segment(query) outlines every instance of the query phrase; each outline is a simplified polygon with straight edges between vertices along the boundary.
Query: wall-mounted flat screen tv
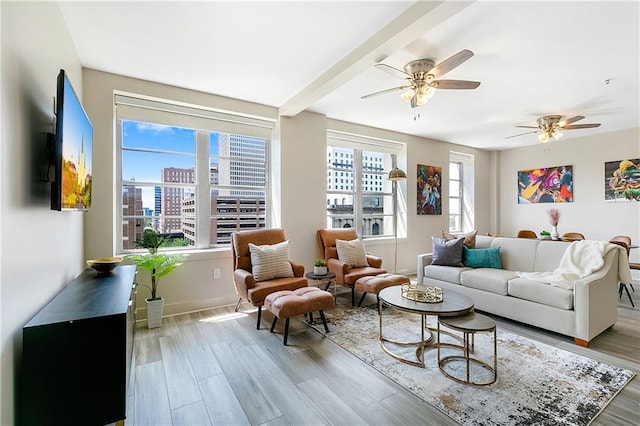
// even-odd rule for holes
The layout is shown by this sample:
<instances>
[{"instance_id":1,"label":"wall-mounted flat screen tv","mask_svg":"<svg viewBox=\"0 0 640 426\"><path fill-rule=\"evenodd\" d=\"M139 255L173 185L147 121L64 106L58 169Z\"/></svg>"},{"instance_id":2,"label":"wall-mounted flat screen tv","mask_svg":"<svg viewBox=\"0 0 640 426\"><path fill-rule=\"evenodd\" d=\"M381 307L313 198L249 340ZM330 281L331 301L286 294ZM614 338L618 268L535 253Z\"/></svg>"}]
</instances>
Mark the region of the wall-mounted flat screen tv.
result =
<instances>
[{"instance_id":1,"label":"wall-mounted flat screen tv","mask_svg":"<svg viewBox=\"0 0 640 426\"><path fill-rule=\"evenodd\" d=\"M64 70L60 69L57 81L56 122L56 131L53 150L53 165L55 169L55 177L52 183L51 210L74 210L85 211L90 209L92 192L92 165L93 127L83 107Z\"/></svg>"}]
</instances>

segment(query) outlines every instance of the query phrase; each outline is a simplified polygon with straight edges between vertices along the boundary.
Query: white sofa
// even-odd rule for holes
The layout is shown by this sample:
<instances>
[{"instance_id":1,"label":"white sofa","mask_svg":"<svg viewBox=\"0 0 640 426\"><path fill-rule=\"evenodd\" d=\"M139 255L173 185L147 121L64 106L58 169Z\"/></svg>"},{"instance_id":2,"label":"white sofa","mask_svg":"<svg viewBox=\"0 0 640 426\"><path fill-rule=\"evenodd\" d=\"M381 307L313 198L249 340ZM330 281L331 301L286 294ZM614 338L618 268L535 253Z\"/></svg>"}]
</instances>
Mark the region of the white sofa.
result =
<instances>
[{"instance_id":1,"label":"white sofa","mask_svg":"<svg viewBox=\"0 0 640 426\"><path fill-rule=\"evenodd\" d=\"M591 340L616 322L618 294L619 257L624 250L609 250L604 259L604 267L590 275L576 281L573 291L517 276L516 272L551 272L557 268L569 242L516 238L476 236L476 248L500 247L502 269L457 267L432 265L432 253L417 255L417 282L463 293L472 299L477 309L572 337L580 346L587 346Z\"/></svg>"}]
</instances>

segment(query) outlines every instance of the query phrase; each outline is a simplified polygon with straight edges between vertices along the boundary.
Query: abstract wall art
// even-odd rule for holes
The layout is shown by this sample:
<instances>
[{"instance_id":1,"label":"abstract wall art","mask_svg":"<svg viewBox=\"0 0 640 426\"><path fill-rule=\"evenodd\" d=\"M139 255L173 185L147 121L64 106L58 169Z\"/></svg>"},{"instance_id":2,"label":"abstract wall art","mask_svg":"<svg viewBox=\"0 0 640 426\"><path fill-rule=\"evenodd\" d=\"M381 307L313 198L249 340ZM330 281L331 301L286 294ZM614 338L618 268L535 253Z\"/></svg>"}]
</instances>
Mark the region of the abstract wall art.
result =
<instances>
[{"instance_id":1,"label":"abstract wall art","mask_svg":"<svg viewBox=\"0 0 640 426\"><path fill-rule=\"evenodd\" d=\"M519 171L517 172L518 192L518 204L541 203L561 203L573 201L573 173L571 164L564 166L559 166Z\"/></svg>"},{"instance_id":2,"label":"abstract wall art","mask_svg":"<svg viewBox=\"0 0 640 426\"><path fill-rule=\"evenodd\" d=\"M423 165L417 164L417 215L442 215L441 187L442 175L442 167Z\"/></svg>"},{"instance_id":3,"label":"abstract wall art","mask_svg":"<svg viewBox=\"0 0 640 426\"><path fill-rule=\"evenodd\" d=\"M640 158L635 159L628 159L617 161L605 162L604 166L605 168L604 174L605 178L605 201L611 201L615 202L620 201L640 201Z\"/></svg>"}]
</instances>

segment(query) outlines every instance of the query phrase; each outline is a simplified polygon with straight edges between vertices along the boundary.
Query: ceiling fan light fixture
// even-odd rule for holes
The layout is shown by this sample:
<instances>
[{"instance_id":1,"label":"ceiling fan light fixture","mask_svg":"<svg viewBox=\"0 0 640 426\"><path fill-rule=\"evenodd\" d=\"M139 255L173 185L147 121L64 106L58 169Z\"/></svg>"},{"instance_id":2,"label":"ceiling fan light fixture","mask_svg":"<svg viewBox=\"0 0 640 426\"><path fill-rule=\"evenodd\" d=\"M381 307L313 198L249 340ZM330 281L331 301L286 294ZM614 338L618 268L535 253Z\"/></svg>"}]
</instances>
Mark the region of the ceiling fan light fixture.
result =
<instances>
[{"instance_id":1,"label":"ceiling fan light fixture","mask_svg":"<svg viewBox=\"0 0 640 426\"><path fill-rule=\"evenodd\" d=\"M549 140L549 136L547 132L545 131L541 133L538 136L539 141L543 143L547 143Z\"/></svg>"},{"instance_id":2,"label":"ceiling fan light fixture","mask_svg":"<svg viewBox=\"0 0 640 426\"><path fill-rule=\"evenodd\" d=\"M409 103L411 102L411 100L415 94L415 90L411 87L406 90L406 91L402 93L401 97L404 102Z\"/></svg>"},{"instance_id":3,"label":"ceiling fan light fixture","mask_svg":"<svg viewBox=\"0 0 640 426\"><path fill-rule=\"evenodd\" d=\"M435 93L435 88L431 86L426 86L424 89L424 96L428 99L430 99Z\"/></svg>"},{"instance_id":4,"label":"ceiling fan light fixture","mask_svg":"<svg viewBox=\"0 0 640 426\"><path fill-rule=\"evenodd\" d=\"M425 95L421 94L418 94L416 100L417 102L415 103L419 106L425 105L428 101L428 99Z\"/></svg>"},{"instance_id":5,"label":"ceiling fan light fixture","mask_svg":"<svg viewBox=\"0 0 640 426\"><path fill-rule=\"evenodd\" d=\"M552 134L553 137L556 141L560 139L563 135L564 134L556 130L554 130Z\"/></svg>"}]
</instances>

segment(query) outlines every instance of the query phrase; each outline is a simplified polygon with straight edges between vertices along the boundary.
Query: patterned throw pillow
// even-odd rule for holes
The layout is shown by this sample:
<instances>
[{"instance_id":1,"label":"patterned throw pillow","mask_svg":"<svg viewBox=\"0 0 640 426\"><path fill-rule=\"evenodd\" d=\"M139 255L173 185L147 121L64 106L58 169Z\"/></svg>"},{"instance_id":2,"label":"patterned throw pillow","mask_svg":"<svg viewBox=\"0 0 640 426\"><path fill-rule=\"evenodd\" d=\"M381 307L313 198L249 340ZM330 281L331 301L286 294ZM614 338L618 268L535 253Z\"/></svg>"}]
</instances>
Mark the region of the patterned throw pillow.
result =
<instances>
[{"instance_id":1,"label":"patterned throw pillow","mask_svg":"<svg viewBox=\"0 0 640 426\"><path fill-rule=\"evenodd\" d=\"M362 240L357 239L349 241L336 239L336 247L339 259L352 267L363 267L368 266L364 244Z\"/></svg>"},{"instance_id":2,"label":"patterned throw pillow","mask_svg":"<svg viewBox=\"0 0 640 426\"><path fill-rule=\"evenodd\" d=\"M432 237L433 250L432 255L432 265L451 266L463 266L462 261L462 254L464 239L463 237L453 240L446 240L434 237Z\"/></svg>"},{"instance_id":3,"label":"patterned throw pillow","mask_svg":"<svg viewBox=\"0 0 640 426\"><path fill-rule=\"evenodd\" d=\"M280 243L272 245L264 245L258 246L251 243L248 244L251 258L252 268L252 273L256 281L264 281L276 278L294 277L292 266L289 261L289 241L285 241Z\"/></svg>"},{"instance_id":4,"label":"patterned throw pillow","mask_svg":"<svg viewBox=\"0 0 640 426\"><path fill-rule=\"evenodd\" d=\"M476 242L476 236L478 231L476 230L470 232L465 234L461 234L456 236L448 233L443 230L441 231L442 239L449 241L450 240L454 240L464 236L464 246L471 249L475 248Z\"/></svg>"},{"instance_id":5,"label":"patterned throw pillow","mask_svg":"<svg viewBox=\"0 0 640 426\"><path fill-rule=\"evenodd\" d=\"M489 268L502 269L501 257L500 252L500 247L480 249L469 249L464 246L463 255L464 261L463 259L464 266L478 268Z\"/></svg>"}]
</instances>

